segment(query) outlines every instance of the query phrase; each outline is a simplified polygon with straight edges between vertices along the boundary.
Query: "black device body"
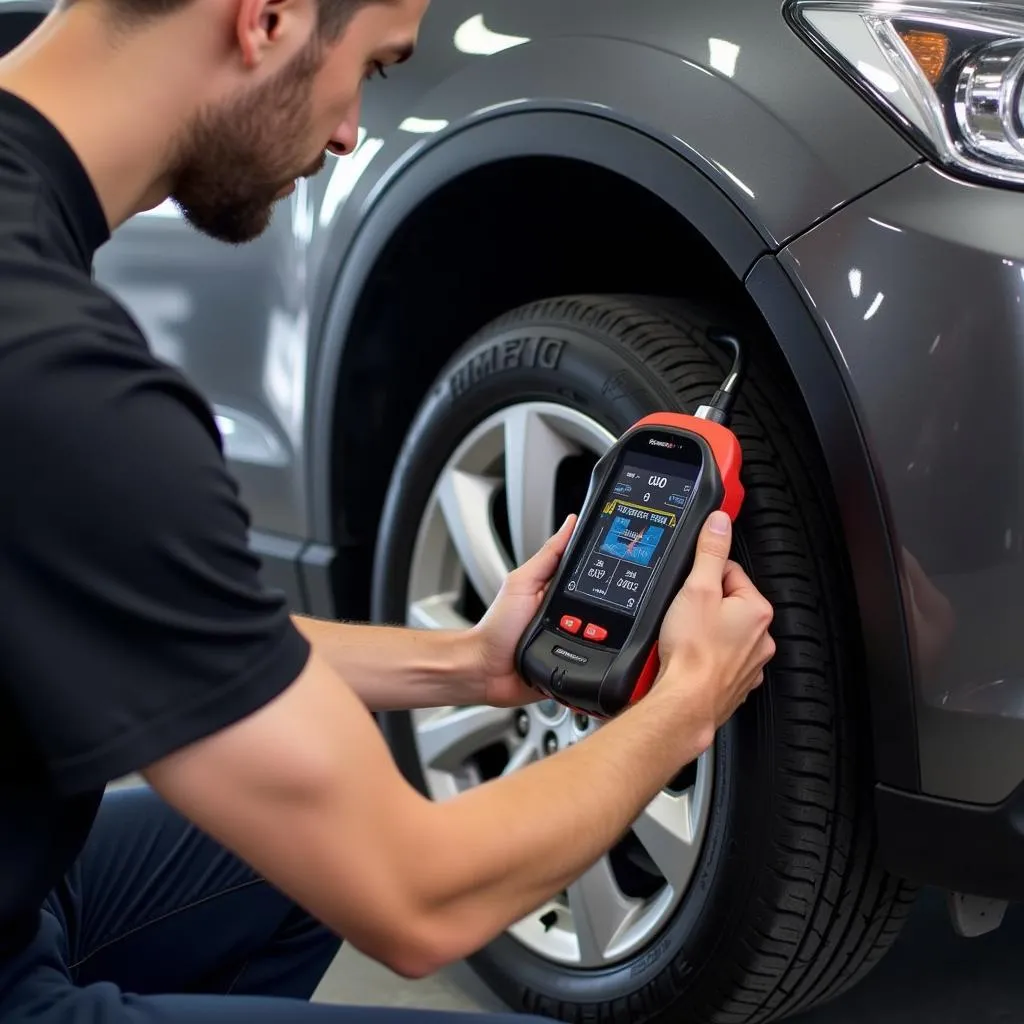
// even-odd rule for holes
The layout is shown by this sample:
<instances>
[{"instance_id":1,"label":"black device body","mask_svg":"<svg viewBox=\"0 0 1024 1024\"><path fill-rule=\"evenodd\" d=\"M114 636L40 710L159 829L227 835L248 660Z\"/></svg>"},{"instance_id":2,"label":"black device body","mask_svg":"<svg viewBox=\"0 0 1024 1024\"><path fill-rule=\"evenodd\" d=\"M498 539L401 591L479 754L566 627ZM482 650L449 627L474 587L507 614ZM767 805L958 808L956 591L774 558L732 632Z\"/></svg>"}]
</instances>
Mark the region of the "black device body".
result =
<instances>
[{"instance_id":1,"label":"black device body","mask_svg":"<svg viewBox=\"0 0 1024 1024\"><path fill-rule=\"evenodd\" d=\"M709 514L723 506L727 490L712 446L704 431L727 432L727 428L677 415L656 423L641 421L622 436L594 467L584 505L558 570L533 621L524 632L516 651L517 668L523 678L538 691L573 709L600 718L610 718L644 695L657 672L657 642L664 615L692 568L696 540ZM697 429L669 424L691 422Z\"/></svg>"}]
</instances>

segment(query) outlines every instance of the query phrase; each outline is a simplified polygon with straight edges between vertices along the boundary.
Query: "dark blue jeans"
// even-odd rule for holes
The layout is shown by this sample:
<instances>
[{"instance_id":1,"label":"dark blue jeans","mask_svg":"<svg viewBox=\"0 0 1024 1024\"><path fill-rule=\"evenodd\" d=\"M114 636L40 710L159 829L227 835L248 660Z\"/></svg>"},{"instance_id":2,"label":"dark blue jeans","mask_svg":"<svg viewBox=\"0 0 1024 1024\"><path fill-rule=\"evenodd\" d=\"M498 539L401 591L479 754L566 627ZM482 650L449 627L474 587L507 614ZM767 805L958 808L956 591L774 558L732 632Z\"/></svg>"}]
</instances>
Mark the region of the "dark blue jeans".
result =
<instances>
[{"instance_id":1,"label":"dark blue jeans","mask_svg":"<svg viewBox=\"0 0 1024 1024\"><path fill-rule=\"evenodd\" d=\"M280 894L229 853L189 824L145 787L108 793L84 852L61 887L46 902L35 943L14 962L0 964L0 1022L8 1024L291 1024L510 1024L503 1016L327 1006L308 1002L339 949L341 940ZM514 1017L515 1024L523 1024L531 1018Z\"/></svg>"}]
</instances>

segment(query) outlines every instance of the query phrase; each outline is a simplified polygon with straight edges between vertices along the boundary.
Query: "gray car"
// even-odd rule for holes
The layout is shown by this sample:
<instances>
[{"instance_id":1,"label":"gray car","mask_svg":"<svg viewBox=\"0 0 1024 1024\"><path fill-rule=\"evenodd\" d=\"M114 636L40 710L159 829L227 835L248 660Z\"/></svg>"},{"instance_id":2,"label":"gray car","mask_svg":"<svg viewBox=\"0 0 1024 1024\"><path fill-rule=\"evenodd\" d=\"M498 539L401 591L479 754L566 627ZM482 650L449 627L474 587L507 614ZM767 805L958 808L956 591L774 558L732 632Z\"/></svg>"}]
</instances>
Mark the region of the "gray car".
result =
<instances>
[{"instance_id":1,"label":"gray car","mask_svg":"<svg viewBox=\"0 0 1024 1024\"><path fill-rule=\"evenodd\" d=\"M714 0L442 0L428 13L415 59L366 88L359 150L298 185L261 241L234 251L195 234L168 204L128 222L100 255L96 274L138 318L157 352L186 371L215 405L231 464L253 512L252 543L299 612L434 628L462 627L478 618L511 566L525 559L582 500L592 463L630 423L654 409L692 409L717 386L725 368L706 331L724 326L742 338L750 367L734 422L744 447L746 497L735 552L776 607L777 653L762 688L600 862L558 898L525 918L472 959L474 970L511 1006L568 1020L770 1022L834 997L871 971L898 934L920 884L946 889L953 923L963 935L992 929L1024 889L1024 8L1022 3ZM519 712L480 707L381 716L381 727L408 778L442 800L574 743L599 726L546 703ZM0 39L10 47L39 17L26 0L0 0Z\"/></svg>"}]
</instances>

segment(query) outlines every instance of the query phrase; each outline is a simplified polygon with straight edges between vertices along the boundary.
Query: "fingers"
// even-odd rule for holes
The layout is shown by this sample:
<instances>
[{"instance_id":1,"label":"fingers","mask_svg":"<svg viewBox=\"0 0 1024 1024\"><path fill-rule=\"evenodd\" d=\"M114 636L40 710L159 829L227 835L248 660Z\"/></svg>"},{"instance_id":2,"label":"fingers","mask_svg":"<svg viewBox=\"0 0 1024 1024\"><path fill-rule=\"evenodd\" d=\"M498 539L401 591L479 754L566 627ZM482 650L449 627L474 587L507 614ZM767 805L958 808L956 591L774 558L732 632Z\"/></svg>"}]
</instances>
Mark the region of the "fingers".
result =
<instances>
[{"instance_id":1,"label":"fingers","mask_svg":"<svg viewBox=\"0 0 1024 1024\"><path fill-rule=\"evenodd\" d=\"M538 551L512 574L517 584L532 592L543 588L551 579L567 546L577 519L577 515L570 515L555 534L550 537Z\"/></svg>"},{"instance_id":2,"label":"fingers","mask_svg":"<svg viewBox=\"0 0 1024 1024\"><path fill-rule=\"evenodd\" d=\"M555 544L559 555L563 554L574 529L578 518L576 514L570 514L566 519L559 531L551 538L551 542Z\"/></svg>"},{"instance_id":3,"label":"fingers","mask_svg":"<svg viewBox=\"0 0 1024 1024\"><path fill-rule=\"evenodd\" d=\"M755 689L763 683L765 666L771 661L775 654L776 648L773 638L766 633L761 640L753 657L752 671L747 680L747 689Z\"/></svg>"},{"instance_id":4,"label":"fingers","mask_svg":"<svg viewBox=\"0 0 1024 1024\"><path fill-rule=\"evenodd\" d=\"M726 564L722 582L722 589L724 597L750 595L758 593L757 589L750 578L738 563L730 560Z\"/></svg>"},{"instance_id":5,"label":"fingers","mask_svg":"<svg viewBox=\"0 0 1024 1024\"><path fill-rule=\"evenodd\" d=\"M715 511L707 519L698 538L693 565L686 584L690 589L698 589L721 595L724 575L732 540L732 523L728 515L721 511Z\"/></svg>"},{"instance_id":6,"label":"fingers","mask_svg":"<svg viewBox=\"0 0 1024 1024\"><path fill-rule=\"evenodd\" d=\"M746 573L736 562L728 561L726 566L722 584L723 595L725 599L732 598L741 600L759 611L763 627L766 631L774 617L774 610L771 604L760 592Z\"/></svg>"},{"instance_id":7,"label":"fingers","mask_svg":"<svg viewBox=\"0 0 1024 1024\"><path fill-rule=\"evenodd\" d=\"M722 581L723 596L728 597L742 591L752 589L753 585L749 577L739 564L729 559L725 565Z\"/></svg>"}]
</instances>

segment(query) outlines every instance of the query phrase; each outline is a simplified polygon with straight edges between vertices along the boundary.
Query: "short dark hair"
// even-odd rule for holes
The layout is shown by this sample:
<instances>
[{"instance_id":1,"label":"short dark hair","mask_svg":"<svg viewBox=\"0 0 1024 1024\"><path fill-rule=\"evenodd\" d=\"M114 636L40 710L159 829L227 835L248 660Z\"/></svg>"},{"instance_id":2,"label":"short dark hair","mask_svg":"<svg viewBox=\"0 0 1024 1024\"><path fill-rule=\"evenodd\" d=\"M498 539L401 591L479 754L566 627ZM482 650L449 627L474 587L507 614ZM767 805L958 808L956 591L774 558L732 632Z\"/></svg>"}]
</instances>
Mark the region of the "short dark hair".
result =
<instances>
[{"instance_id":1,"label":"short dark hair","mask_svg":"<svg viewBox=\"0 0 1024 1024\"><path fill-rule=\"evenodd\" d=\"M125 28L175 13L189 4L192 0L103 0L112 10L117 23ZM341 36L351 19L358 10L372 3L388 3L394 0L317 0L318 24L317 35L323 40L334 40ZM77 0L61 0L61 6L70 7Z\"/></svg>"},{"instance_id":2,"label":"short dark hair","mask_svg":"<svg viewBox=\"0 0 1024 1024\"><path fill-rule=\"evenodd\" d=\"M356 11L371 2L379 2L379 0L317 0L318 18L318 34L322 39L334 40L341 36Z\"/></svg>"}]
</instances>

